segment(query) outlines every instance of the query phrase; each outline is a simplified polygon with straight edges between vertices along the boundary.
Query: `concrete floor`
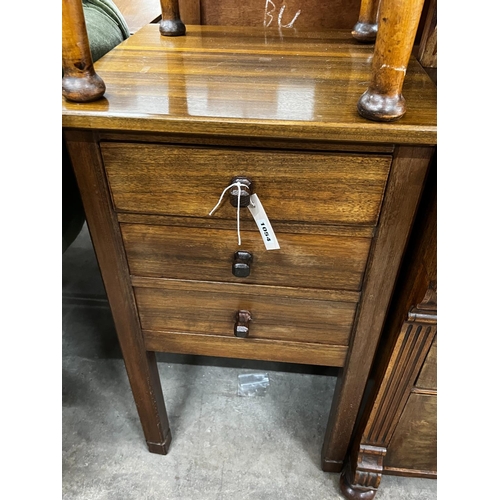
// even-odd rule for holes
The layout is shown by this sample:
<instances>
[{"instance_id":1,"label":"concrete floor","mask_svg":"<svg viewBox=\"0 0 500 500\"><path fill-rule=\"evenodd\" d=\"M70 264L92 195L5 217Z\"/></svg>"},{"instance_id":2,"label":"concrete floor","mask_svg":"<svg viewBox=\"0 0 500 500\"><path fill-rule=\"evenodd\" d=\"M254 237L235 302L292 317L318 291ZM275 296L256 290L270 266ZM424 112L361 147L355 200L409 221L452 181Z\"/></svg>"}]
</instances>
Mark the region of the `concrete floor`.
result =
<instances>
[{"instance_id":1,"label":"concrete floor","mask_svg":"<svg viewBox=\"0 0 500 500\"><path fill-rule=\"evenodd\" d=\"M321 472L320 451L335 383L335 370L326 368L175 355L158 355L159 367L173 438L168 456L153 455L147 451L119 349L110 313L88 233L86 227L63 256L63 499L170 500L303 500L342 499L338 484L340 475ZM376 499L432 500L437 498L437 482L433 480L384 476ZM270 382L264 395L249 397L238 396L238 375L251 372L268 373Z\"/></svg>"}]
</instances>

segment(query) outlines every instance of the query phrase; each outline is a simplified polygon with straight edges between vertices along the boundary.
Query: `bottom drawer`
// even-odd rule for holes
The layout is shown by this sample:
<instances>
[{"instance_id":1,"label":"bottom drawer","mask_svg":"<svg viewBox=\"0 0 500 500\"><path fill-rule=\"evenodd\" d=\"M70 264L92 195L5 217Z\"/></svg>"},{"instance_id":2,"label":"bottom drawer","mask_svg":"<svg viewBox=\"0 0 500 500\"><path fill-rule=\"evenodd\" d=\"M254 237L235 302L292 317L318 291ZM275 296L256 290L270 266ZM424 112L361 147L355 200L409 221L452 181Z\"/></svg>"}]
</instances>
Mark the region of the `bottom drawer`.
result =
<instances>
[{"instance_id":1,"label":"bottom drawer","mask_svg":"<svg viewBox=\"0 0 500 500\"><path fill-rule=\"evenodd\" d=\"M151 280L140 278L133 281L139 316L145 337L155 344L146 347L152 350L163 350L215 356L248 357L247 355L236 356L225 349L234 342L238 342L238 349L247 344L255 349L257 344L263 349L265 345L285 346L293 344L293 348L313 353L316 345L319 352L323 347L328 351L331 346L336 353L335 362L324 363L334 366L342 366L347 347L357 305L357 294L352 292L329 292L313 290L298 290L279 287L200 282L196 283L177 280ZM241 309L251 313L247 338L235 338L234 330L237 314ZM174 341L179 335L192 346L181 351L172 348ZM162 338L167 340L170 347L162 345ZM212 338L212 346L207 338ZM278 359L274 354L272 359Z\"/></svg>"}]
</instances>

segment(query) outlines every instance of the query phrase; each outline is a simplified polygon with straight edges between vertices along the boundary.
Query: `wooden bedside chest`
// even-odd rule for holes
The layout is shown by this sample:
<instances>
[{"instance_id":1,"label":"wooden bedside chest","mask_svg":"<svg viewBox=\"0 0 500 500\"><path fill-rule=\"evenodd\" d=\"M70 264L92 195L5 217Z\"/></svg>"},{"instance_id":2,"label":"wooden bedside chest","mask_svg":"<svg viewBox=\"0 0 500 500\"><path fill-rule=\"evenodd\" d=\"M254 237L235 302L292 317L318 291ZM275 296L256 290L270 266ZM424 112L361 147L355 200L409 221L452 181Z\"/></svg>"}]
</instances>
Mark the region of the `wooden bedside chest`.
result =
<instances>
[{"instance_id":1,"label":"wooden bedside chest","mask_svg":"<svg viewBox=\"0 0 500 500\"><path fill-rule=\"evenodd\" d=\"M313 364L341 367L322 453L323 470L341 470L382 326L436 140L436 92L433 84L414 58L410 61L404 88L408 109L403 120L386 124L366 121L356 113L356 103L369 77L372 47L353 42L349 32L306 32L253 28L189 27L185 37L165 38L150 24L100 59L95 67L108 88L104 98L90 103L63 102L63 126L85 207L88 222L148 447L152 452L166 453L171 439L154 353L159 351ZM240 203L241 246L237 237L238 189L226 194L218 210L208 215L235 177L241 180L240 200L247 199L247 180L262 203L281 248L268 251L250 211Z\"/></svg>"}]
</instances>

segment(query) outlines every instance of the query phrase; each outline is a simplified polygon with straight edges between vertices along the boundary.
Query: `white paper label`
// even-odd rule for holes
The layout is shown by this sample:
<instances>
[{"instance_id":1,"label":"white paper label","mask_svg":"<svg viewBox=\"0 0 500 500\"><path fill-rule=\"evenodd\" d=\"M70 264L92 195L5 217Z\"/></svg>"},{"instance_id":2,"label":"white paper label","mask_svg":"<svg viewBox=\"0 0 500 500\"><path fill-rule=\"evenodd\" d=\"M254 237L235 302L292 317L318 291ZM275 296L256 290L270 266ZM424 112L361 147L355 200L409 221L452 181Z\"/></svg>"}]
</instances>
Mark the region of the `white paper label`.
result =
<instances>
[{"instance_id":1,"label":"white paper label","mask_svg":"<svg viewBox=\"0 0 500 500\"><path fill-rule=\"evenodd\" d=\"M280 247L273 229L267 216L263 206L256 194L252 194L250 197L250 204L248 208L252 215L258 227L267 250L271 250L280 249Z\"/></svg>"}]
</instances>

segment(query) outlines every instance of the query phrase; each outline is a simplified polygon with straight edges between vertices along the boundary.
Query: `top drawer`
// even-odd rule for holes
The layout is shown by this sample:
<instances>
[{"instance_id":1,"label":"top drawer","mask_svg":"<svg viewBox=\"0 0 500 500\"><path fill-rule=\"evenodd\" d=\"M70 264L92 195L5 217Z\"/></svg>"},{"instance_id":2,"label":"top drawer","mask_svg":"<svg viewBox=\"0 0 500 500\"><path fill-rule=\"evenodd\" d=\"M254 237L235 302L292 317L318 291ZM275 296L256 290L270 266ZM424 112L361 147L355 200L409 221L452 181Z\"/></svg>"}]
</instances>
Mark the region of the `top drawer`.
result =
<instances>
[{"instance_id":1,"label":"top drawer","mask_svg":"<svg viewBox=\"0 0 500 500\"><path fill-rule=\"evenodd\" d=\"M197 217L207 216L218 200L223 190L235 176L247 176L252 180L254 191L259 197L271 221L300 221L312 223L376 225L391 161L391 156L354 155L329 153L240 150L133 143L119 143L103 142L100 146L116 211ZM212 217L235 220L237 210L230 205L227 199ZM241 210L241 218L252 219L249 210Z\"/></svg>"}]
</instances>

